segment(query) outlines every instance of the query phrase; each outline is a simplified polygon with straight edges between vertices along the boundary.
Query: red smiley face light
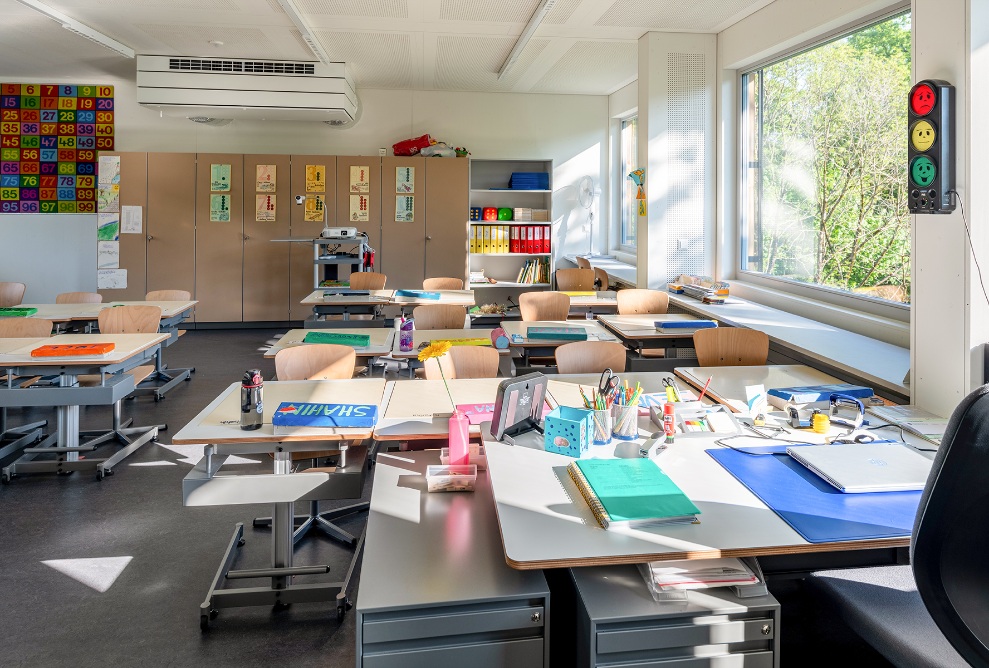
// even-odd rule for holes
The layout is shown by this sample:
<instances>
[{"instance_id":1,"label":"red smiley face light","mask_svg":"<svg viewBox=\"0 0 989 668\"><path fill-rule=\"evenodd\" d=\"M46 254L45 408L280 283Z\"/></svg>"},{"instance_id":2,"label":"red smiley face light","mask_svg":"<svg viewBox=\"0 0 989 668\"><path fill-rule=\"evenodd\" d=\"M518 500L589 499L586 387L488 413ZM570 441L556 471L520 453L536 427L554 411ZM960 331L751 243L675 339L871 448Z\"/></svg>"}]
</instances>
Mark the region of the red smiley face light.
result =
<instances>
[{"instance_id":1,"label":"red smiley face light","mask_svg":"<svg viewBox=\"0 0 989 668\"><path fill-rule=\"evenodd\" d=\"M914 114L922 116L931 112L935 105L936 101L936 96L934 91L928 84L923 84L915 87L910 96L910 107Z\"/></svg>"}]
</instances>

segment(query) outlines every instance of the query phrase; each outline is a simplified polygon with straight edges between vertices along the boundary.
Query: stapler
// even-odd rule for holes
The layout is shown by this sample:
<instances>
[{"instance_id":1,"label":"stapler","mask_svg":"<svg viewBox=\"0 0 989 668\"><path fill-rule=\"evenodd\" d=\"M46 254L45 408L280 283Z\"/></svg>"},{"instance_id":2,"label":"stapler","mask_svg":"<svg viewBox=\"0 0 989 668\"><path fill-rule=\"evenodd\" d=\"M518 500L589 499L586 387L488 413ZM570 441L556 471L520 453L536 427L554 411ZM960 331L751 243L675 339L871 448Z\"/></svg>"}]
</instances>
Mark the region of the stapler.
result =
<instances>
[{"instance_id":1,"label":"stapler","mask_svg":"<svg viewBox=\"0 0 989 668\"><path fill-rule=\"evenodd\" d=\"M862 401L854 397L837 393L832 393L829 400L830 406L830 420L832 424L842 425L853 429L857 429L863 425L865 418L865 409Z\"/></svg>"}]
</instances>

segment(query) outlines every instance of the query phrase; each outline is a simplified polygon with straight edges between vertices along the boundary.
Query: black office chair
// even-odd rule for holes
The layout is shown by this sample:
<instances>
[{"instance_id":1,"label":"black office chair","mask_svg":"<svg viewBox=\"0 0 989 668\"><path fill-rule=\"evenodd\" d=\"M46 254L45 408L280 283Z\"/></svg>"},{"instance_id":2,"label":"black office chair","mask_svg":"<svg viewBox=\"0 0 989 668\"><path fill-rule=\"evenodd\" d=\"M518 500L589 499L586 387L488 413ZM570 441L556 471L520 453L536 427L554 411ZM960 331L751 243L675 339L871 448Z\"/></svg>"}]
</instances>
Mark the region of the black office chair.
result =
<instances>
[{"instance_id":1,"label":"black office chair","mask_svg":"<svg viewBox=\"0 0 989 668\"><path fill-rule=\"evenodd\" d=\"M989 666L989 570L986 565L989 548L989 487L985 482L989 467L989 385L985 385L968 395L953 412L924 490L912 534L910 566L902 566L818 572L807 581L835 603L850 627L885 657L898 666Z\"/></svg>"}]
</instances>

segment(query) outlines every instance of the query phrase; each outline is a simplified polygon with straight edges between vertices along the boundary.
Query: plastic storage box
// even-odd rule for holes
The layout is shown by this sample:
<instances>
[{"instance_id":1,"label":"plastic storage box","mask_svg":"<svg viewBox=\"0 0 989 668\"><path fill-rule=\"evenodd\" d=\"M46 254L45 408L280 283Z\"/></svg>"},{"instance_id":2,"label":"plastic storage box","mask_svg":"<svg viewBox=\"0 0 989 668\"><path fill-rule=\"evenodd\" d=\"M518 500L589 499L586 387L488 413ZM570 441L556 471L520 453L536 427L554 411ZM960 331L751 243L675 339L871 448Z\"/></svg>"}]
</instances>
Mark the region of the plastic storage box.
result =
<instances>
[{"instance_id":1,"label":"plastic storage box","mask_svg":"<svg viewBox=\"0 0 989 668\"><path fill-rule=\"evenodd\" d=\"M562 406L558 406L545 416L544 427L544 450L573 457L579 457L587 451L590 443L593 426L593 414L591 410Z\"/></svg>"},{"instance_id":2,"label":"plastic storage box","mask_svg":"<svg viewBox=\"0 0 989 668\"><path fill-rule=\"evenodd\" d=\"M474 491L477 474L477 466L473 464L467 465L433 465L427 466L426 473L427 488L428 492Z\"/></svg>"}]
</instances>

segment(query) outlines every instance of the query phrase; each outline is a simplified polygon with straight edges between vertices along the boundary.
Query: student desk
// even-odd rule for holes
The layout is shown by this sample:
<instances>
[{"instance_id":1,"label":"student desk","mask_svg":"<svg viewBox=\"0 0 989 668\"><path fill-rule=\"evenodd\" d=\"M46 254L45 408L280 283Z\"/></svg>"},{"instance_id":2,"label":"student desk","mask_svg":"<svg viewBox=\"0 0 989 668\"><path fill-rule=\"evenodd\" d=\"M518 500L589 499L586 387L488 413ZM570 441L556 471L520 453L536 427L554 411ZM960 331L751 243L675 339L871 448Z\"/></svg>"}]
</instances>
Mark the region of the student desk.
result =
<instances>
[{"instance_id":1,"label":"student desk","mask_svg":"<svg viewBox=\"0 0 989 668\"><path fill-rule=\"evenodd\" d=\"M350 295L332 294L331 288L320 288L315 290L302 300L300 304L313 307L313 320L306 320L306 327L347 327L344 323L349 322L352 314L370 315L376 317L380 308L390 303L394 290L371 290L368 295ZM328 315L339 315L343 319L328 321L324 318Z\"/></svg>"},{"instance_id":2,"label":"student desk","mask_svg":"<svg viewBox=\"0 0 989 668\"><path fill-rule=\"evenodd\" d=\"M510 347L520 352L522 357L521 366L528 370L530 358L535 357L545 358L554 356L556 348L572 341L547 339L530 340L526 337L527 327L562 327L581 328L587 331L587 340L612 341L618 342L617 337L610 332L595 320L583 320L577 319L558 321L504 321L502 326L510 338ZM522 342L512 340L514 335L522 336Z\"/></svg>"},{"instance_id":3,"label":"student desk","mask_svg":"<svg viewBox=\"0 0 989 668\"><path fill-rule=\"evenodd\" d=\"M112 405L129 395L135 389L133 377L124 372L157 355L167 335L159 333L142 334L67 334L28 340L18 347L6 347L0 357L0 367L8 374L8 384L0 388L0 406L56 406L58 443L53 447L27 448L23 456L3 469L2 477L5 482L18 473L45 472L67 472L77 470L96 470L98 479L111 472L116 464L144 444L157 436L157 427L141 428L139 437L106 459L92 458L80 459L79 453L92 451L111 435L103 435L80 445L79 407L83 405ZM90 343L95 342L113 342L116 348L106 355L51 358L30 356L31 351L41 345ZM31 375L54 376L58 378L58 386L41 385L23 388L12 383L11 377ZM85 374L106 374L99 385L79 386L78 377ZM56 460L33 461L39 454L57 454Z\"/></svg>"},{"instance_id":4,"label":"student desk","mask_svg":"<svg viewBox=\"0 0 989 668\"><path fill-rule=\"evenodd\" d=\"M432 292L439 293L439 299L431 299L418 296L399 296L397 292L392 295L390 303L402 307L403 314L410 307L421 305L456 305L468 307L475 305L474 291L469 289L463 290L436 290L428 291L416 289L419 292Z\"/></svg>"},{"instance_id":5,"label":"student desk","mask_svg":"<svg viewBox=\"0 0 989 668\"><path fill-rule=\"evenodd\" d=\"M84 312L84 307L89 306L95 306L102 307L102 304L58 304L32 303L30 304L19 304L17 308L35 308L38 312L26 317L53 320L51 321L57 325L78 319L82 319L79 315ZM91 318L85 318L88 320L96 320L95 316Z\"/></svg>"},{"instance_id":6,"label":"student desk","mask_svg":"<svg viewBox=\"0 0 989 668\"><path fill-rule=\"evenodd\" d=\"M617 300L616 291L598 291L591 294L586 294L582 292L564 291L560 291L570 297L571 314L581 314L614 313L618 309Z\"/></svg>"},{"instance_id":7,"label":"student desk","mask_svg":"<svg viewBox=\"0 0 989 668\"><path fill-rule=\"evenodd\" d=\"M697 358L693 353L693 331L663 332L657 331L655 323L662 320L669 321L681 321L698 320L696 316L685 314L633 314L631 315L598 315L597 320L636 354L629 356L629 365L634 368L672 370L674 366ZM664 349L664 357L647 358L642 355L643 349ZM680 351L690 351L688 358L677 358Z\"/></svg>"},{"instance_id":8,"label":"student desk","mask_svg":"<svg viewBox=\"0 0 989 668\"><path fill-rule=\"evenodd\" d=\"M200 506L272 503L272 568L241 571L229 570L244 540L243 522L237 524L206 598L200 607L200 624L204 630L220 608L335 600L339 618L349 606L347 594L354 567L363 547L363 534L358 541L350 568L341 582L293 585L294 575L326 574L328 566L293 566L294 502L331 498L360 498L366 461L366 449L362 447L343 448L338 469L335 473L317 472L292 473L291 452L318 450L318 442L362 440L372 437L372 428L301 429L290 435L274 435L271 416L281 402L290 401L328 403L380 404L385 384L384 379L361 379L357 380L273 381L265 383L263 423L260 429L250 431L240 430L240 382L234 382L171 439L174 444L204 444L204 457L183 480L183 503L187 506ZM225 475L219 469L230 454L272 453L274 458L273 474ZM270 586L220 589L225 579L270 578Z\"/></svg>"},{"instance_id":9,"label":"student desk","mask_svg":"<svg viewBox=\"0 0 989 668\"><path fill-rule=\"evenodd\" d=\"M842 383L842 381L825 373L804 365L770 365L765 366L713 367L684 367L675 369L676 375L701 391L710 376L711 381L706 393L711 399L727 406L734 412L749 412L745 399L745 386L762 384L766 390L782 387ZM769 410L776 410L770 406Z\"/></svg>"},{"instance_id":10,"label":"student desk","mask_svg":"<svg viewBox=\"0 0 989 668\"><path fill-rule=\"evenodd\" d=\"M369 346L354 348L358 360L387 355L391 352L395 334L394 330L381 327L373 327L369 328L345 328L345 334L364 334L370 337ZM311 330L305 329L292 329L287 332L272 345L264 354L264 358L274 358L280 350L301 345L310 345L302 341Z\"/></svg>"},{"instance_id":11,"label":"student desk","mask_svg":"<svg viewBox=\"0 0 989 668\"><path fill-rule=\"evenodd\" d=\"M419 330L415 329L413 333L413 351L400 351L400 338L396 333L390 355L392 358L408 360L410 378L414 376L415 368L422 368L422 363L418 362L419 346L432 341L469 338L484 338L490 341L490 330L482 329L475 330L465 329ZM496 349L502 357L502 361L510 357L510 348Z\"/></svg>"}]
</instances>

